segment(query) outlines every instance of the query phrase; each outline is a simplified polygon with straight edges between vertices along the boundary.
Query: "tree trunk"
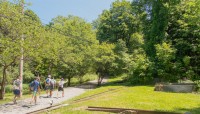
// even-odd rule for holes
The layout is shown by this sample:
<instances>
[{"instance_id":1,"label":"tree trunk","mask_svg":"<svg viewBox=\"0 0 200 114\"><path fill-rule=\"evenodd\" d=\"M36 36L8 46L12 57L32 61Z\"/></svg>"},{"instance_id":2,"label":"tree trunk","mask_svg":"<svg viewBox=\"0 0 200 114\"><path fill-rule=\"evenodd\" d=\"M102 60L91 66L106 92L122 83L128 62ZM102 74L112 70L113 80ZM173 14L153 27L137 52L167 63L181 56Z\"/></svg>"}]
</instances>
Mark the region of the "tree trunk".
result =
<instances>
[{"instance_id":1,"label":"tree trunk","mask_svg":"<svg viewBox=\"0 0 200 114\"><path fill-rule=\"evenodd\" d=\"M6 76L6 68L4 66L3 71L3 76L1 84L0 95L0 99L4 99L5 90L5 86Z\"/></svg>"},{"instance_id":2,"label":"tree trunk","mask_svg":"<svg viewBox=\"0 0 200 114\"><path fill-rule=\"evenodd\" d=\"M48 75L51 75L52 69L52 65L53 65L50 61L48 69Z\"/></svg>"},{"instance_id":3,"label":"tree trunk","mask_svg":"<svg viewBox=\"0 0 200 114\"><path fill-rule=\"evenodd\" d=\"M99 75L98 79L97 86L101 86L100 78L101 78Z\"/></svg>"},{"instance_id":4,"label":"tree trunk","mask_svg":"<svg viewBox=\"0 0 200 114\"><path fill-rule=\"evenodd\" d=\"M71 84L71 77L68 77L68 82L67 86L70 86Z\"/></svg>"},{"instance_id":5,"label":"tree trunk","mask_svg":"<svg viewBox=\"0 0 200 114\"><path fill-rule=\"evenodd\" d=\"M83 76L79 76L79 84L82 84L83 82Z\"/></svg>"},{"instance_id":6,"label":"tree trunk","mask_svg":"<svg viewBox=\"0 0 200 114\"><path fill-rule=\"evenodd\" d=\"M102 81L104 77L104 75L103 75L100 73L99 72L98 82L97 86L101 86Z\"/></svg>"},{"instance_id":7,"label":"tree trunk","mask_svg":"<svg viewBox=\"0 0 200 114\"><path fill-rule=\"evenodd\" d=\"M19 75L19 78L21 82L20 85L21 90L20 94L20 98L21 97L23 93L22 94L23 90L23 70L24 62L23 57L24 59L23 54L23 52L20 59ZM23 48L22 49L23 51Z\"/></svg>"}]
</instances>

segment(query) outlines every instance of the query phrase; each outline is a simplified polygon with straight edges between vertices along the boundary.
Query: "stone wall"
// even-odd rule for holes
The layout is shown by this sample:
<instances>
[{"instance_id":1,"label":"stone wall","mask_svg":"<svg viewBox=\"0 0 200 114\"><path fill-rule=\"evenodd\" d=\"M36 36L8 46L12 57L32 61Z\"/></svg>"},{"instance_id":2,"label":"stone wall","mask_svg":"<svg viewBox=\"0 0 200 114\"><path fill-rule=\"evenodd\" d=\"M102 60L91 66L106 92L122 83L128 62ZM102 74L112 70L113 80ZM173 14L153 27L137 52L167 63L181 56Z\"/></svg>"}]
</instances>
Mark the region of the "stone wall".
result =
<instances>
[{"instance_id":1,"label":"stone wall","mask_svg":"<svg viewBox=\"0 0 200 114\"><path fill-rule=\"evenodd\" d=\"M155 91L162 91L171 92L186 93L190 93L195 91L196 89L196 87L197 85L193 83L171 83L167 84L161 83L157 83L155 86Z\"/></svg>"}]
</instances>

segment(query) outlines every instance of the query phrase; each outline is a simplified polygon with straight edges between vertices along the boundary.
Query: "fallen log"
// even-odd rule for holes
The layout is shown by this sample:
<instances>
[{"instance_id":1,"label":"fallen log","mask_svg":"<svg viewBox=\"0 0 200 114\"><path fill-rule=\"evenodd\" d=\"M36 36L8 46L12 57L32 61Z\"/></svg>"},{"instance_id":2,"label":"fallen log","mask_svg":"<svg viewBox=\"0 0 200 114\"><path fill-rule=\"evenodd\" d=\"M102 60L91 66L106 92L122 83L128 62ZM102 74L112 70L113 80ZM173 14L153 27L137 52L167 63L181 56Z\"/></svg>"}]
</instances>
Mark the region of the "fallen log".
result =
<instances>
[{"instance_id":1,"label":"fallen log","mask_svg":"<svg viewBox=\"0 0 200 114\"><path fill-rule=\"evenodd\" d=\"M182 114L180 113L171 112L157 111L147 110L135 109L121 108L115 108L103 107L99 107L87 106L89 107L85 110L94 111L98 111L109 112L113 113L126 114Z\"/></svg>"}]
</instances>

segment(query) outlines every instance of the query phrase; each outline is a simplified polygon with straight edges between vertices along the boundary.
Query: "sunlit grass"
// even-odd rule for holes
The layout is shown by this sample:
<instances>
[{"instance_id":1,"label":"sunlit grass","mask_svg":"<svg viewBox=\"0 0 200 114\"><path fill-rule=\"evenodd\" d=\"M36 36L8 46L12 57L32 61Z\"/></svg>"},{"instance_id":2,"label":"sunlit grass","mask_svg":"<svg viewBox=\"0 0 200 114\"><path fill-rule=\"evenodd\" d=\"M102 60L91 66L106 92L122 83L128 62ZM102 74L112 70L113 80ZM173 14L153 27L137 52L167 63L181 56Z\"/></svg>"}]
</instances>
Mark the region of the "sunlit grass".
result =
<instances>
[{"instance_id":1,"label":"sunlit grass","mask_svg":"<svg viewBox=\"0 0 200 114\"><path fill-rule=\"evenodd\" d=\"M84 110L89 106L107 107L124 108L130 108L146 110L164 111L171 112L179 112L181 113L190 112L193 114L200 114L200 96L199 94L187 93L176 93L160 92L154 91L154 87L152 86L120 86L111 84L113 85L111 86L105 86L98 88L94 90L91 90L71 100L64 102L70 104L69 106L59 109L52 111L52 113L57 114L65 114L66 112L70 112L70 114L92 114L95 112L91 112ZM73 102L74 99L78 99L82 98L99 93L110 90L111 89L117 89L118 87L119 89L115 91L111 91L93 98L89 100L78 102ZM117 81L114 79L112 79L112 81Z\"/></svg>"}]
</instances>

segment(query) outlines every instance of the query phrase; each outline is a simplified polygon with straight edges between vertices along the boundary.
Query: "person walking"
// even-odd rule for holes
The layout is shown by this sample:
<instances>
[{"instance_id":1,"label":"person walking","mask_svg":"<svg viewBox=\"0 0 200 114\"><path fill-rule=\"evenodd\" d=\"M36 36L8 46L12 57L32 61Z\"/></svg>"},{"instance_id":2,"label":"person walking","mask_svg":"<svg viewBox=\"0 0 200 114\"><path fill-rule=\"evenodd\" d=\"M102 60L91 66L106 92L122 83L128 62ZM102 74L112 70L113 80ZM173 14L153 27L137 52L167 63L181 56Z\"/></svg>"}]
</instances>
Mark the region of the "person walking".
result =
<instances>
[{"instance_id":1,"label":"person walking","mask_svg":"<svg viewBox=\"0 0 200 114\"><path fill-rule=\"evenodd\" d=\"M48 75L47 79L45 81L45 88L47 96L47 97L51 96L51 92L52 94L51 89L51 83L50 85L51 81L51 75ZM49 93L50 93L50 94L49 95Z\"/></svg>"},{"instance_id":2,"label":"person walking","mask_svg":"<svg viewBox=\"0 0 200 114\"><path fill-rule=\"evenodd\" d=\"M39 84L40 86L39 79L37 76L34 81L31 83L31 87L33 88L32 91L32 98L30 104L34 101L35 105L37 101L37 93L40 92L40 88Z\"/></svg>"},{"instance_id":3,"label":"person walking","mask_svg":"<svg viewBox=\"0 0 200 114\"><path fill-rule=\"evenodd\" d=\"M53 95L53 91L55 87L56 81L53 77L50 81L50 97L54 96Z\"/></svg>"},{"instance_id":4,"label":"person walking","mask_svg":"<svg viewBox=\"0 0 200 114\"><path fill-rule=\"evenodd\" d=\"M55 81L54 76L51 80L51 84L53 85L53 89L54 88L58 87L56 85L56 79Z\"/></svg>"},{"instance_id":5,"label":"person walking","mask_svg":"<svg viewBox=\"0 0 200 114\"><path fill-rule=\"evenodd\" d=\"M58 87L57 98L59 97L59 92L62 91L62 97L64 97L64 84L65 82L63 78L62 77L58 84Z\"/></svg>"},{"instance_id":6,"label":"person walking","mask_svg":"<svg viewBox=\"0 0 200 114\"><path fill-rule=\"evenodd\" d=\"M21 82L18 77L15 81L14 79L13 86L13 90L14 96L13 100L14 104L17 104L16 100L18 99L16 98L20 98L21 88L20 86Z\"/></svg>"},{"instance_id":7,"label":"person walking","mask_svg":"<svg viewBox=\"0 0 200 114\"><path fill-rule=\"evenodd\" d=\"M54 88L56 87L55 84L56 86L56 81L53 77L50 81L50 97L52 97Z\"/></svg>"}]
</instances>

